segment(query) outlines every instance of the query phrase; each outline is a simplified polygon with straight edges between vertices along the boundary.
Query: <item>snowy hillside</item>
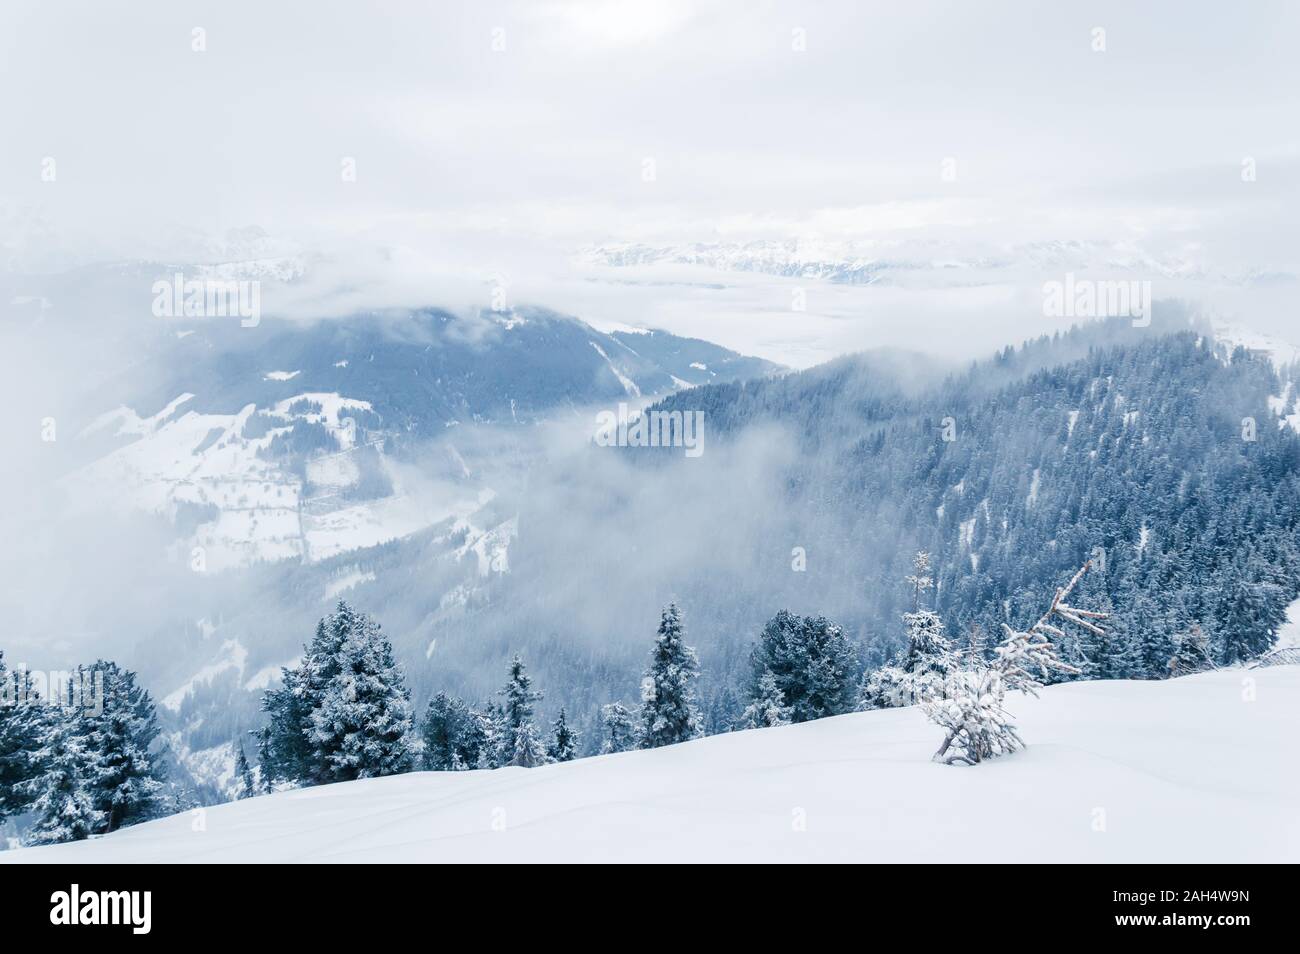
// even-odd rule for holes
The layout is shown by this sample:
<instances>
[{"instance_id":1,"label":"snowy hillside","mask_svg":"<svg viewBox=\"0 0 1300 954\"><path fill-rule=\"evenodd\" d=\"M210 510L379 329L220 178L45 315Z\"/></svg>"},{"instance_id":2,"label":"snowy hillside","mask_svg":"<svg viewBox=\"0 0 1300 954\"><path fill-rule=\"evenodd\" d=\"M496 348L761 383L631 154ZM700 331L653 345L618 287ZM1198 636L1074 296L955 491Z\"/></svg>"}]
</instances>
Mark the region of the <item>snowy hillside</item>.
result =
<instances>
[{"instance_id":1,"label":"snowy hillside","mask_svg":"<svg viewBox=\"0 0 1300 954\"><path fill-rule=\"evenodd\" d=\"M724 735L657 750L600 757L535 769L416 774L281 793L137 826L95 841L0 853L5 862L710 861L926 861L1175 862L1300 860L1300 820L1293 809L1300 775L1294 760L1294 727L1300 714L1300 666L1227 670L1161 682L1083 682L1049 688L1040 699L1010 700L1029 749L972 769L941 766L928 761L939 736L915 708L855 714L805 724Z\"/></svg>"}]
</instances>

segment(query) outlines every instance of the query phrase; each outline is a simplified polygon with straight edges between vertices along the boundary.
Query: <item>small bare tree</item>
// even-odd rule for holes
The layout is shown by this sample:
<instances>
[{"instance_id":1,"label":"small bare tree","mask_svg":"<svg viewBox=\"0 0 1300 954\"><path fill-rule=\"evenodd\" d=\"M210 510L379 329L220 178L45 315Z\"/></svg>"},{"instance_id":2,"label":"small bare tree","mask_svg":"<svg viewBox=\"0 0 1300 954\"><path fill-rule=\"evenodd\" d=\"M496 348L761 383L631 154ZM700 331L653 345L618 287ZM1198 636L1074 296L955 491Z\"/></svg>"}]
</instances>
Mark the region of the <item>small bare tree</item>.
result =
<instances>
[{"instance_id":1,"label":"small bare tree","mask_svg":"<svg viewBox=\"0 0 1300 954\"><path fill-rule=\"evenodd\" d=\"M945 739L933 759L948 764L975 764L998 754L1008 753L1025 746L1003 704L1007 690L1018 690L1034 694L1055 673L1078 674L1079 670L1061 659L1053 639L1063 639L1066 633L1053 622L1055 618L1098 635L1105 635L1101 623L1109 615L1070 606L1065 600L1091 565L1088 560L1065 586L1058 589L1047 611L1029 628L1020 632L1004 624L1005 639L996 649L995 659L990 666L971 653L969 666L950 674L941 695L923 698L922 708L930 720L946 730Z\"/></svg>"}]
</instances>

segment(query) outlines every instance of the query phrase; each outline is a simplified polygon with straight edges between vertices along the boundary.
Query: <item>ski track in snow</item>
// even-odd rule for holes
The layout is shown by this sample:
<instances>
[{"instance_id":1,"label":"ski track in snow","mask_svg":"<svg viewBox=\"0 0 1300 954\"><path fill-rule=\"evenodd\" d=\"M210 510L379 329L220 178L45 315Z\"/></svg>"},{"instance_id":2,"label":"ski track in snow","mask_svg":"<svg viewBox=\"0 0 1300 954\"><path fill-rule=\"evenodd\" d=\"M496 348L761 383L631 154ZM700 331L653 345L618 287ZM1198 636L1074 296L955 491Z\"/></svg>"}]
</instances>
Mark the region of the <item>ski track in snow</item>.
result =
<instances>
[{"instance_id":1,"label":"ski track in snow","mask_svg":"<svg viewBox=\"0 0 1300 954\"><path fill-rule=\"evenodd\" d=\"M206 831L194 832L188 813L136 826L93 841L0 853L2 862L60 862L786 861L1199 862L1300 861L1300 821L1294 809L1300 770L1289 753L1300 704L1300 665L1252 670L1257 698L1244 702L1241 670L1226 670L1159 682L1084 682L1051 687L1038 699L1014 695L1008 704L1029 748L976 767L942 766L929 761L941 734L914 708L848 715L802 725L733 733L651 751L632 752L531 769L413 774L278 793L207 809Z\"/></svg>"}]
</instances>

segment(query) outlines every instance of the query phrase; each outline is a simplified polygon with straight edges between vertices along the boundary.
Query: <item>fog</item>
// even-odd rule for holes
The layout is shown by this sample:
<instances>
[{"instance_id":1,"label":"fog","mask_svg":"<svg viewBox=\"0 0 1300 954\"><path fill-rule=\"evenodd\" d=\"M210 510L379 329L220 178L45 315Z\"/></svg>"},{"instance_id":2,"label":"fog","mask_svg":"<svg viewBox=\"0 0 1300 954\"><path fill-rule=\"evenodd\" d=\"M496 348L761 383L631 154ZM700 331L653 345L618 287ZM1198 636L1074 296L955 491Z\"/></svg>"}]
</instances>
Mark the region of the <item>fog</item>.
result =
<instances>
[{"instance_id":1,"label":"fog","mask_svg":"<svg viewBox=\"0 0 1300 954\"><path fill-rule=\"evenodd\" d=\"M150 313L152 279L172 267L282 264L292 277L263 279L265 316L308 323L397 308L446 307L470 340L493 327L474 320L494 296L575 315L598 328L661 327L801 369L869 348L907 355L912 382L1069 323L1043 316L1042 284L1072 269L1152 281L1156 297L1194 301L1206 312L1284 337L1294 325L1300 154L1295 138L1295 5L1259 3L1247 13L1208 3L973 6L931 3L880 11L857 3L516 2L331 8L316 4L22 3L0 12L0 330L4 516L0 539L6 657L50 669L105 654L147 668L167 692L214 653L197 622L217 620L254 655L249 669L288 659L327 605L322 586L337 568L273 566L196 578L166 521L73 499L64 480L103 449L78 434L119 402L112 389L159 390L187 369L158 365L157 343L172 332ZM468 427L432 446L408 446L396 462L411 497L437 504L486 487L498 494L491 517L520 520L508 574L475 584L499 599L490 611L443 612L439 585L461 579L438 543L412 541L392 575L355 594L394 631L417 685L458 684L483 692L505 651L544 641L617 661L631 681L664 601L680 599L705 645L740 643L779 605L832 612L849 605L852 586L835 571L845 548L899 548L893 527L866 541L804 539L834 526L835 515L789 511L783 482L800 469L799 435L759 428L694 460L596 447L590 439L599 407L567 408L541 427ZM824 245L844 257L908 262L876 285L843 284L678 262L623 268L593 265L583 250L631 241L657 247L795 240ZM447 442L470 464L470 479L446 479ZM709 591L742 608L728 616L704 612ZM802 545L815 572L790 573L791 550Z\"/></svg>"}]
</instances>

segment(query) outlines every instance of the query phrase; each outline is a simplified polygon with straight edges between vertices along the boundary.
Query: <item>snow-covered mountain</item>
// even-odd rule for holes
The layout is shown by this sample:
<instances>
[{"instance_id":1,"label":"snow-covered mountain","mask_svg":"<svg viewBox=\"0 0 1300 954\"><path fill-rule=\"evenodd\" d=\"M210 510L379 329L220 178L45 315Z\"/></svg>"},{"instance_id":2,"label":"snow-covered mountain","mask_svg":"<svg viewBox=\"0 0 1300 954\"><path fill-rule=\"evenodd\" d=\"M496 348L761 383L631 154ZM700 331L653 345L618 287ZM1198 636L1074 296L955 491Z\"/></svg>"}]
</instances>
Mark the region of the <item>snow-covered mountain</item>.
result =
<instances>
[{"instance_id":1,"label":"snow-covered mountain","mask_svg":"<svg viewBox=\"0 0 1300 954\"><path fill-rule=\"evenodd\" d=\"M84 464L62 482L77 505L126 507L164 517L177 527L180 547L211 570L284 559L315 561L392 540L448 519L469 527L471 518L495 493L479 481L456 448L455 429L482 424L528 426L597 402L642 401L687 387L770 373L776 366L704 342L654 331L602 333L576 319L529 308L464 318L436 310L308 324L268 320L254 329L213 322L179 322L173 334L156 341L147 361L100 386L98 400L108 407L78 432ZM439 441L436 474L442 491L436 495L414 493L409 480L430 475L427 454L419 476L402 469L403 452L412 442Z\"/></svg>"},{"instance_id":2,"label":"snow-covered mountain","mask_svg":"<svg viewBox=\"0 0 1300 954\"><path fill-rule=\"evenodd\" d=\"M1080 240L1034 241L1001 246L988 244L923 241L827 241L820 239L795 238L654 245L634 242L587 246L576 254L578 264L585 267L632 268L652 266L691 266L721 272L751 272L780 277L856 285L907 283L911 279L925 277L952 283L981 282L1011 270L1103 272L1146 278L1203 280L1240 284L1296 279L1293 274L1267 269L1232 271L1210 267L1191 253L1153 253L1129 244Z\"/></svg>"},{"instance_id":3,"label":"snow-covered mountain","mask_svg":"<svg viewBox=\"0 0 1300 954\"><path fill-rule=\"evenodd\" d=\"M1300 862L1300 829L1293 803L1300 776L1291 757L1293 727L1300 716L1300 665L1218 671L1161 682L1083 682L1049 687L1039 698L1013 697L1009 704L1029 748L970 769L930 762L939 734L915 707L842 716L798 725L726 734L659 749L603 756L532 769L411 774L286 792L208 808L199 826L192 812L131 827L96 840L0 853L5 863L449 862L454 861L604 862L761 861L915 862Z\"/></svg>"}]
</instances>

